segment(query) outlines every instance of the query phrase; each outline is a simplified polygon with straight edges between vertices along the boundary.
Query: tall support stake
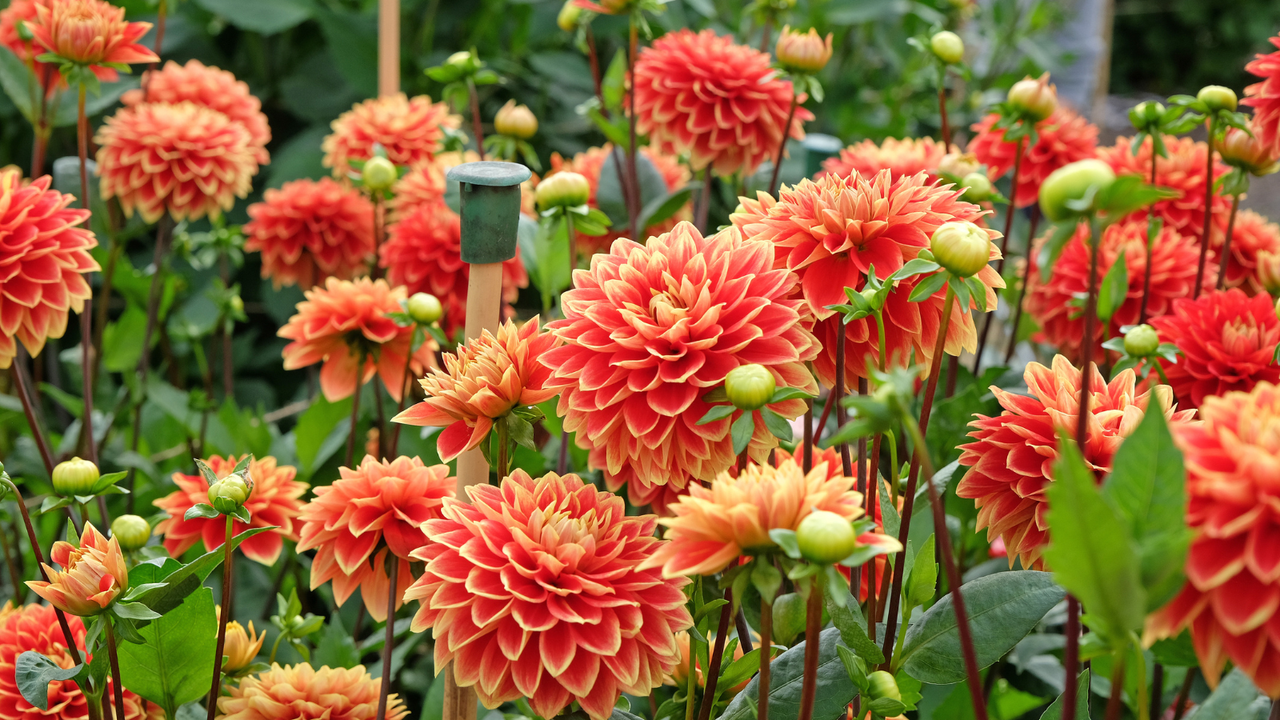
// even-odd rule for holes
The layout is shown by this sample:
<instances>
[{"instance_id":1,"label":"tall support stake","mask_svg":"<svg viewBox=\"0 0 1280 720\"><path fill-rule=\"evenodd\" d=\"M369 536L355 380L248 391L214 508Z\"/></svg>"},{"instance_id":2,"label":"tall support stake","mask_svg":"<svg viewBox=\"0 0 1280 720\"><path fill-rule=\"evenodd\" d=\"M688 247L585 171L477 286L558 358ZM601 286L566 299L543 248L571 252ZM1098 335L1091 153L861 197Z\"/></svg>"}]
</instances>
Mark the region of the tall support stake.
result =
<instances>
[{"instance_id":1,"label":"tall support stake","mask_svg":"<svg viewBox=\"0 0 1280 720\"><path fill-rule=\"evenodd\" d=\"M400 91L400 0L379 0L378 29L378 96L394 95Z\"/></svg>"},{"instance_id":2,"label":"tall support stake","mask_svg":"<svg viewBox=\"0 0 1280 720\"><path fill-rule=\"evenodd\" d=\"M496 334L501 318L502 263L515 256L520 208L520 184L531 176L531 171L523 165L505 162L482 161L458 165L447 173L447 181L461 183L461 257L469 266L469 273L465 333L468 340L478 337L484 329ZM446 670L446 679L443 720L475 720L477 712L477 697L472 689L457 686L451 667ZM490 468L478 447L459 455L457 466L457 497L466 502L465 487L488 482Z\"/></svg>"}]
</instances>

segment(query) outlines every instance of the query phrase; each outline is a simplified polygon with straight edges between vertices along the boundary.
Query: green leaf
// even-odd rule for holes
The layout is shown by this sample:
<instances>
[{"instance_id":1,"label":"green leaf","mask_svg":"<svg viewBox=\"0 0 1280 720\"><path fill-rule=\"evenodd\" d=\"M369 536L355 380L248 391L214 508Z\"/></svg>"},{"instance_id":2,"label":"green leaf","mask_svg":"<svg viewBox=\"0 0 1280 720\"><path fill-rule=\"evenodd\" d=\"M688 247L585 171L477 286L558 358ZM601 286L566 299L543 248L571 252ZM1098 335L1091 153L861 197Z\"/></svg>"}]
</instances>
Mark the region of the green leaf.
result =
<instances>
[{"instance_id":1,"label":"green leaf","mask_svg":"<svg viewBox=\"0 0 1280 720\"><path fill-rule=\"evenodd\" d=\"M1051 234L1037 254L1036 261L1039 267L1042 280L1047 282L1051 276L1053 267L1067 243L1076 234L1078 222L1073 219L1066 222L1055 225Z\"/></svg>"},{"instance_id":2,"label":"green leaf","mask_svg":"<svg viewBox=\"0 0 1280 720\"><path fill-rule=\"evenodd\" d=\"M907 600L910 607L923 607L933 600L936 590L938 566L934 558L935 554L935 535L930 535L928 539L917 554L907 581Z\"/></svg>"},{"instance_id":3,"label":"green leaf","mask_svg":"<svg viewBox=\"0 0 1280 720\"><path fill-rule=\"evenodd\" d=\"M784 442L793 442L793 433L791 425L787 420L768 408L762 408L761 412L766 428L776 437Z\"/></svg>"},{"instance_id":4,"label":"green leaf","mask_svg":"<svg viewBox=\"0 0 1280 720\"><path fill-rule=\"evenodd\" d=\"M310 407L301 414L294 431L298 461L304 474L308 475L341 447L347 436L348 425L343 421L350 421L352 399L348 398L335 403L329 403L322 395L318 395ZM337 438L336 443L332 441L333 436Z\"/></svg>"},{"instance_id":5,"label":"green leaf","mask_svg":"<svg viewBox=\"0 0 1280 720\"><path fill-rule=\"evenodd\" d=\"M1059 441L1060 456L1053 469L1054 482L1048 485L1050 543L1044 554L1046 564L1054 569L1054 579L1081 600L1094 620L1090 627L1099 631L1114 645L1128 642L1129 634L1142 630L1147 602L1141 580L1138 552L1118 512L1102 495L1096 484L1093 472L1086 467L1074 442L1064 438Z\"/></svg>"},{"instance_id":6,"label":"green leaf","mask_svg":"<svg viewBox=\"0 0 1280 720\"><path fill-rule=\"evenodd\" d=\"M835 627L839 630L843 644L867 662L874 664L882 663L885 659L882 651L878 645L872 641L867 633L867 622L857 602L855 602L847 586L841 590L845 602L841 604L830 594L825 598L827 611Z\"/></svg>"},{"instance_id":7,"label":"green leaf","mask_svg":"<svg viewBox=\"0 0 1280 720\"><path fill-rule=\"evenodd\" d=\"M184 520L201 519L211 519L218 518L220 515L216 509L207 504L201 503L197 503L188 509L184 515Z\"/></svg>"},{"instance_id":8,"label":"green leaf","mask_svg":"<svg viewBox=\"0 0 1280 720\"><path fill-rule=\"evenodd\" d=\"M1242 720L1250 717L1249 707L1261 694L1248 677L1237 667L1222 680L1217 689L1203 702L1194 715L1195 720Z\"/></svg>"},{"instance_id":9,"label":"green leaf","mask_svg":"<svg viewBox=\"0 0 1280 720\"><path fill-rule=\"evenodd\" d=\"M1050 573L1032 571L998 573L973 580L960 588L964 597L979 667L984 668L995 662L1031 632L1049 610L1064 598L1065 592L1054 583ZM922 682L933 684L950 684L965 681L958 630L951 594L947 594L907 630L903 651L898 659L901 669Z\"/></svg>"},{"instance_id":10,"label":"green leaf","mask_svg":"<svg viewBox=\"0 0 1280 720\"><path fill-rule=\"evenodd\" d=\"M610 63L604 76L601 80L601 89L606 108L611 111L620 107L625 91L625 81L627 69L626 54L625 50L619 49Z\"/></svg>"},{"instance_id":11,"label":"green leaf","mask_svg":"<svg viewBox=\"0 0 1280 720\"><path fill-rule=\"evenodd\" d=\"M900 280L923 274L935 272L941 268L936 262L917 258L907 263L890 277L886 279L886 284L890 280Z\"/></svg>"},{"instance_id":12,"label":"green leaf","mask_svg":"<svg viewBox=\"0 0 1280 720\"><path fill-rule=\"evenodd\" d=\"M613 226L622 229L629 228L629 218L619 182L619 167L625 171L628 163L624 153L618 149L608 154L601 168L596 198L598 208L608 216ZM667 197L669 191L665 180L652 161L642 153L637 153L635 158L636 162L636 172L640 187L640 203L642 209L656 199ZM645 226L638 226L642 232Z\"/></svg>"},{"instance_id":13,"label":"green leaf","mask_svg":"<svg viewBox=\"0 0 1280 720\"><path fill-rule=\"evenodd\" d=\"M339 72L353 88L365 95L374 95L377 89L377 43L376 18L372 13L336 12L318 7L312 12L320 25L328 49Z\"/></svg>"},{"instance_id":14,"label":"green leaf","mask_svg":"<svg viewBox=\"0 0 1280 720\"><path fill-rule=\"evenodd\" d=\"M1137 545L1142 583L1147 592L1146 610L1150 612L1162 606L1178 592L1183 584L1182 569L1186 560L1191 534L1185 523L1185 470L1182 453L1175 445L1163 412L1147 412L1142 421L1116 452L1111 475L1102 486L1102 495L1113 504L1126 524L1131 538Z\"/></svg>"},{"instance_id":15,"label":"green leaf","mask_svg":"<svg viewBox=\"0 0 1280 720\"><path fill-rule=\"evenodd\" d=\"M350 668L360 664L360 655L353 640L339 619L335 616L329 622L324 633L316 647L313 659L317 666L322 666Z\"/></svg>"},{"instance_id":16,"label":"green leaf","mask_svg":"<svg viewBox=\"0 0 1280 720\"><path fill-rule=\"evenodd\" d=\"M785 387L778 387L770 398L769 404L773 404L792 399L810 399L814 397L799 388Z\"/></svg>"},{"instance_id":17,"label":"green leaf","mask_svg":"<svg viewBox=\"0 0 1280 720\"><path fill-rule=\"evenodd\" d=\"M141 573L139 582L160 582L162 577L163 585L140 595L136 600L163 616L183 602L224 559L225 549L220 546L187 564L153 576L150 571L141 572L142 568L152 567L167 568L169 563L177 562L167 558L144 561L134 568L130 575L131 585L134 581L134 573ZM276 529L274 525L249 529L232 538L230 544L232 552L245 540L255 535Z\"/></svg>"},{"instance_id":18,"label":"green leaf","mask_svg":"<svg viewBox=\"0 0 1280 720\"><path fill-rule=\"evenodd\" d=\"M813 709L813 718L831 718L840 715L857 694L857 688L850 679L837 651L840 644L840 636L837 629L829 628L821 632L819 639L819 655L816 679L817 691ZM805 644L801 643L784 652L772 661L769 693L769 713L771 720L795 720L799 717L800 697L802 687ZM719 720L754 720L759 694L759 676L751 680L745 689L734 697Z\"/></svg>"},{"instance_id":19,"label":"green leaf","mask_svg":"<svg viewBox=\"0 0 1280 720\"><path fill-rule=\"evenodd\" d=\"M103 362L106 369L115 372L134 371L143 352L141 339L145 331L146 321L146 312L140 307L130 304L118 319L108 324L103 332ZM154 333L152 341L153 346L157 341L159 333Z\"/></svg>"},{"instance_id":20,"label":"green leaf","mask_svg":"<svg viewBox=\"0 0 1280 720\"><path fill-rule=\"evenodd\" d=\"M752 563L752 567L750 579L759 594L771 603L776 596L782 584L782 575L769 560L768 556L761 556Z\"/></svg>"},{"instance_id":21,"label":"green leaf","mask_svg":"<svg viewBox=\"0 0 1280 720\"><path fill-rule=\"evenodd\" d=\"M1104 324L1109 323L1111 319L1125 302L1129 288L1129 281L1126 264L1121 257L1112 265L1104 277L1098 291L1097 316Z\"/></svg>"},{"instance_id":22,"label":"green leaf","mask_svg":"<svg viewBox=\"0 0 1280 720\"><path fill-rule=\"evenodd\" d=\"M1090 720L1089 707L1090 671L1086 669L1079 673L1077 681L1077 700L1075 712L1075 720ZM1061 694L1046 710L1041 716L1040 720L1061 720L1063 700Z\"/></svg>"},{"instance_id":23,"label":"green leaf","mask_svg":"<svg viewBox=\"0 0 1280 720\"><path fill-rule=\"evenodd\" d=\"M117 602L111 606L111 611L120 618L139 620L154 620L160 618L160 614L156 613L146 606L136 602Z\"/></svg>"},{"instance_id":24,"label":"green leaf","mask_svg":"<svg viewBox=\"0 0 1280 720\"><path fill-rule=\"evenodd\" d=\"M20 654L16 660L14 669L16 683L21 694L28 703L43 711L48 712L48 686L50 682L70 680L79 674L83 665L77 665L71 668L64 669L42 654L28 650Z\"/></svg>"},{"instance_id":25,"label":"green leaf","mask_svg":"<svg viewBox=\"0 0 1280 720\"><path fill-rule=\"evenodd\" d=\"M770 539L774 541L783 551L787 556L793 559L799 559L801 556L795 532L788 529L778 528L769 531Z\"/></svg>"},{"instance_id":26,"label":"green leaf","mask_svg":"<svg viewBox=\"0 0 1280 720\"><path fill-rule=\"evenodd\" d=\"M239 28L266 35L278 33L298 25L312 17L314 5L306 0L275 0L265 3L254 0L196 0L196 4Z\"/></svg>"},{"instance_id":27,"label":"green leaf","mask_svg":"<svg viewBox=\"0 0 1280 720\"><path fill-rule=\"evenodd\" d=\"M721 420L730 416L738 409L732 405L713 405L702 418L698 420L697 425L704 425Z\"/></svg>"},{"instance_id":28,"label":"green leaf","mask_svg":"<svg viewBox=\"0 0 1280 720\"><path fill-rule=\"evenodd\" d=\"M651 199L645 205L640 214L639 228L648 228L670 218L690 201L693 190L701 186L701 182L691 182L690 184L672 191L662 196Z\"/></svg>"},{"instance_id":29,"label":"green leaf","mask_svg":"<svg viewBox=\"0 0 1280 720\"><path fill-rule=\"evenodd\" d=\"M732 423L731 430L731 434L733 445L735 455L740 455L748 446L753 435L755 426L754 419L754 413L750 412L743 412L741 416Z\"/></svg>"},{"instance_id":30,"label":"green leaf","mask_svg":"<svg viewBox=\"0 0 1280 720\"><path fill-rule=\"evenodd\" d=\"M948 274L943 272L939 272L931 275L918 283L910 292L909 299L912 302L920 302L935 294L939 290L945 286L948 278Z\"/></svg>"}]
</instances>

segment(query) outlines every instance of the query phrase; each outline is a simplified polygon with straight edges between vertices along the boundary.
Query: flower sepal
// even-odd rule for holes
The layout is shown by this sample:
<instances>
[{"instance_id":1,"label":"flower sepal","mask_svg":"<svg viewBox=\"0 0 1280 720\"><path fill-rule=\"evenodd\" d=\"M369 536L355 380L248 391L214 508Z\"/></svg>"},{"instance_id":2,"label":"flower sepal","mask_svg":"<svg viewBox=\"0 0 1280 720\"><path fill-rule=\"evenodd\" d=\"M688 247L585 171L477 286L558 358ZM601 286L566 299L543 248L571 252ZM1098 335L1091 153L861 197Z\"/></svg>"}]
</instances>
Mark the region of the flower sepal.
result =
<instances>
[{"instance_id":1,"label":"flower sepal","mask_svg":"<svg viewBox=\"0 0 1280 720\"><path fill-rule=\"evenodd\" d=\"M129 490L118 486L118 482L127 476L127 470L99 476L96 482L91 486L86 494L69 495L64 497L60 497L53 495L46 497L39 511L42 514L63 508L74 503L84 505L93 502L95 498L102 495L129 494Z\"/></svg>"}]
</instances>

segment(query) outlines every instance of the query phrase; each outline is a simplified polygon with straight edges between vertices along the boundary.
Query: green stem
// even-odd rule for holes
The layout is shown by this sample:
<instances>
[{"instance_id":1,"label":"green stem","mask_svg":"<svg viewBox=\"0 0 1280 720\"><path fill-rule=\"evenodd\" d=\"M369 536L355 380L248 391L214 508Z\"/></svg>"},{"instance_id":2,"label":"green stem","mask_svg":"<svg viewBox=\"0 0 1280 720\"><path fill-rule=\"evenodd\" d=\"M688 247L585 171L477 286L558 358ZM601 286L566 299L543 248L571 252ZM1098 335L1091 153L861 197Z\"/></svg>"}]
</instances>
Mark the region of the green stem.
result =
<instances>
[{"instance_id":1,"label":"green stem","mask_svg":"<svg viewBox=\"0 0 1280 720\"><path fill-rule=\"evenodd\" d=\"M497 445L496 462L495 470L499 482L507 476L508 466L508 447L509 441L507 425L505 421L501 421L496 424Z\"/></svg>"},{"instance_id":2,"label":"green stem","mask_svg":"<svg viewBox=\"0 0 1280 720\"><path fill-rule=\"evenodd\" d=\"M769 720L769 699L771 664L772 620L772 602L762 596L761 603L760 634L761 641L759 658L758 703L757 720ZM768 561L766 557L759 562Z\"/></svg>"},{"instance_id":3,"label":"green stem","mask_svg":"<svg viewBox=\"0 0 1280 720\"><path fill-rule=\"evenodd\" d=\"M695 714L695 699L696 691L697 651L695 634L692 630L688 633L689 647L688 685L686 701L685 720L694 720ZM694 578L693 596L696 602L701 596L701 575Z\"/></svg>"},{"instance_id":4,"label":"green stem","mask_svg":"<svg viewBox=\"0 0 1280 720\"><path fill-rule=\"evenodd\" d=\"M211 689L207 701L207 720L215 720L222 679L222 660L225 647L226 628L231 612L231 605L233 574L233 551L231 542L234 530L232 516L227 515L225 520L224 559L224 571L222 593L222 600L215 654Z\"/></svg>"},{"instance_id":5,"label":"green stem","mask_svg":"<svg viewBox=\"0 0 1280 720\"><path fill-rule=\"evenodd\" d=\"M394 632L399 562L399 558L388 550L386 566L389 583L384 646L382 656L383 663L380 687L378 706L375 718L385 718L391 682L392 660L395 636Z\"/></svg>"},{"instance_id":6,"label":"green stem","mask_svg":"<svg viewBox=\"0 0 1280 720\"><path fill-rule=\"evenodd\" d=\"M122 720L126 717L123 692L124 688L121 677L117 649L112 621L109 617L104 623L106 641L112 675L116 717Z\"/></svg>"},{"instance_id":7,"label":"green stem","mask_svg":"<svg viewBox=\"0 0 1280 720\"><path fill-rule=\"evenodd\" d=\"M903 614L903 620L899 629L894 649L893 657L894 661L892 671L896 672L897 668L897 661L901 656L906 634L914 608L908 605Z\"/></svg>"}]
</instances>

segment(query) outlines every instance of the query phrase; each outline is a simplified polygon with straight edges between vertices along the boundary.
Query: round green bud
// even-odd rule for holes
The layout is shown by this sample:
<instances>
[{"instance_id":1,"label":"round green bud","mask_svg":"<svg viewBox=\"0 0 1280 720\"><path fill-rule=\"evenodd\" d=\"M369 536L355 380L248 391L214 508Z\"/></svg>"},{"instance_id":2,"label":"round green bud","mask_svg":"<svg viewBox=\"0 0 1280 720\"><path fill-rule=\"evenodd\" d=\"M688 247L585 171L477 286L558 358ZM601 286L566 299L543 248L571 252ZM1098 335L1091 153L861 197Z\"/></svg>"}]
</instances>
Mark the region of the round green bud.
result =
<instances>
[{"instance_id":1,"label":"round green bud","mask_svg":"<svg viewBox=\"0 0 1280 720\"><path fill-rule=\"evenodd\" d=\"M802 557L811 562L823 565L830 565L836 563L852 554L857 546L857 539L850 521L835 513L818 510L813 512L802 520L797 530L797 540Z\"/></svg>"},{"instance_id":2,"label":"round green bud","mask_svg":"<svg viewBox=\"0 0 1280 720\"><path fill-rule=\"evenodd\" d=\"M776 381L772 373L760 364L746 364L732 370L726 375L725 388L730 402L736 407L745 411L752 411L767 405L776 388Z\"/></svg>"},{"instance_id":3,"label":"round green bud","mask_svg":"<svg viewBox=\"0 0 1280 720\"><path fill-rule=\"evenodd\" d=\"M578 173L563 171L551 175L542 180L537 186L535 193L535 197L538 207L545 210L557 207L576 207L587 203L590 195L590 187L586 178Z\"/></svg>"},{"instance_id":4,"label":"round green bud","mask_svg":"<svg viewBox=\"0 0 1280 720\"><path fill-rule=\"evenodd\" d=\"M1224 110L1235 111L1238 105L1238 99L1236 94L1232 89L1217 85L1210 85L1202 88L1197 94L1197 99L1204 103L1212 111Z\"/></svg>"},{"instance_id":5,"label":"round green bud","mask_svg":"<svg viewBox=\"0 0 1280 720\"><path fill-rule=\"evenodd\" d=\"M459 51L450 55L445 64L457 68L467 74L473 73L480 68L481 64L478 58L475 54L469 51Z\"/></svg>"},{"instance_id":6,"label":"round green bud","mask_svg":"<svg viewBox=\"0 0 1280 720\"><path fill-rule=\"evenodd\" d=\"M930 40L930 50L942 61L947 64L954 64L962 62L965 50L963 41L956 33L949 31L941 31L934 34Z\"/></svg>"},{"instance_id":7,"label":"round green bud","mask_svg":"<svg viewBox=\"0 0 1280 720\"><path fill-rule=\"evenodd\" d=\"M1050 221L1061 222L1077 212L1067 207L1067 201L1083 199L1090 187L1097 187L1099 191L1111 185L1115 180L1115 172L1106 162L1096 159L1085 159L1065 166L1051 173L1041 186L1039 200L1041 211Z\"/></svg>"},{"instance_id":8,"label":"round green bud","mask_svg":"<svg viewBox=\"0 0 1280 720\"><path fill-rule=\"evenodd\" d=\"M787 593L777 596L772 606L772 629L774 642L788 645L805 630L807 609L805 598L797 593Z\"/></svg>"},{"instance_id":9,"label":"round green bud","mask_svg":"<svg viewBox=\"0 0 1280 720\"><path fill-rule=\"evenodd\" d=\"M369 190L375 192L380 192L390 189L399 177L395 166L389 159L379 156L374 156L365 162L361 175L362 184Z\"/></svg>"},{"instance_id":10,"label":"round green bud","mask_svg":"<svg viewBox=\"0 0 1280 720\"><path fill-rule=\"evenodd\" d=\"M232 514L245 503L251 494L251 488L242 476L234 474L219 481L209 488L208 495L209 502L220 514Z\"/></svg>"},{"instance_id":11,"label":"round green bud","mask_svg":"<svg viewBox=\"0 0 1280 720\"><path fill-rule=\"evenodd\" d=\"M872 701L886 698L901 702L901 692L893 675L886 671L880 670L870 673L867 677L869 684L869 694Z\"/></svg>"},{"instance_id":12,"label":"round green bud","mask_svg":"<svg viewBox=\"0 0 1280 720\"><path fill-rule=\"evenodd\" d=\"M1038 122L1047 118L1056 110L1058 102L1055 88L1048 83L1047 74L1037 79L1028 77L1013 84L1007 94L1007 102L1033 121Z\"/></svg>"},{"instance_id":13,"label":"round green bud","mask_svg":"<svg viewBox=\"0 0 1280 720\"><path fill-rule=\"evenodd\" d=\"M1158 122L1165 111L1165 106L1159 102L1153 101L1143 101L1132 108L1129 112L1129 117L1135 129L1148 129L1152 125Z\"/></svg>"},{"instance_id":14,"label":"round green bud","mask_svg":"<svg viewBox=\"0 0 1280 720\"><path fill-rule=\"evenodd\" d=\"M244 303L242 298L238 295L235 295L230 298L229 303L230 308L233 313L238 315L244 313Z\"/></svg>"},{"instance_id":15,"label":"round green bud","mask_svg":"<svg viewBox=\"0 0 1280 720\"><path fill-rule=\"evenodd\" d=\"M989 200L993 197L993 187L988 177L980 172L971 172L962 178L960 186L965 189L964 199L973 202L981 202Z\"/></svg>"},{"instance_id":16,"label":"round green bud","mask_svg":"<svg viewBox=\"0 0 1280 720\"><path fill-rule=\"evenodd\" d=\"M423 325L428 325L440 320L444 313L441 301L433 295L422 292L411 295L407 302L407 312L416 323Z\"/></svg>"},{"instance_id":17,"label":"round green bud","mask_svg":"<svg viewBox=\"0 0 1280 720\"><path fill-rule=\"evenodd\" d=\"M1124 349L1127 354L1133 357L1146 357L1155 353L1159 346L1159 340L1156 330L1148 324L1141 324L1130 329L1124 336Z\"/></svg>"},{"instance_id":18,"label":"round green bud","mask_svg":"<svg viewBox=\"0 0 1280 720\"><path fill-rule=\"evenodd\" d=\"M954 275L965 278L975 275L988 265L992 242L987 232L973 223L966 221L952 221L939 226L934 232L930 241L930 249L936 262Z\"/></svg>"},{"instance_id":19,"label":"round green bud","mask_svg":"<svg viewBox=\"0 0 1280 720\"><path fill-rule=\"evenodd\" d=\"M151 527L145 519L136 515L126 514L115 518L111 524L111 536L117 539L122 549L126 551L135 551L145 546L152 533Z\"/></svg>"},{"instance_id":20,"label":"round green bud","mask_svg":"<svg viewBox=\"0 0 1280 720\"><path fill-rule=\"evenodd\" d=\"M64 497L89 495L100 477L99 468L93 463L75 456L70 460L59 463L54 469L52 476L54 491L60 496Z\"/></svg>"},{"instance_id":21,"label":"round green bud","mask_svg":"<svg viewBox=\"0 0 1280 720\"><path fill-rule=\"evenodd\" d=\"M583 9L576 4L575 0L566 0L557 17L557 24L564 32L573 32L578 26Z\"/></svg>"}]
</instances>

